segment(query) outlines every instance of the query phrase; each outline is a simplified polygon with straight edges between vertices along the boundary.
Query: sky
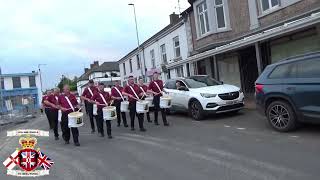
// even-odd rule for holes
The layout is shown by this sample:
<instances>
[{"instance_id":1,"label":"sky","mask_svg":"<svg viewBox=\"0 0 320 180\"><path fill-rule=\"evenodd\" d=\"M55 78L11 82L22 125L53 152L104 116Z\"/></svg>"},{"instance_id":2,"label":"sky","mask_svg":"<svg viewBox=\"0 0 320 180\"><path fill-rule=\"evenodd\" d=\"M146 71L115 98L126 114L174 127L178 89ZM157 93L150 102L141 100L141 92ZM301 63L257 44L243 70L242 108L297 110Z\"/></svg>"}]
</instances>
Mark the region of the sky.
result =
<instances>
[{"instance_id":1,"label":"sky","mask_svg":"<svg viewBox=\"0 0 320 180\"><path fill-rule=\"evenodd\" d=\"M69 77L80 76L84 71L84 67L88 67L95 59L101 62L108 61L117 61L135 48L137 44L133 12L132 6L128 6L128 3L135 3L136 9L140 39L141 43L169 24L169 15L174 12L179 13L178 0L0 0L0 66L3 73L22 73L38 70L38 64L46 64L41 67L44 89L51 88L57 84L62 74ZM182 11L189 7L187 0L180 0L180 6Z\"/></svg>"}]
</instances>

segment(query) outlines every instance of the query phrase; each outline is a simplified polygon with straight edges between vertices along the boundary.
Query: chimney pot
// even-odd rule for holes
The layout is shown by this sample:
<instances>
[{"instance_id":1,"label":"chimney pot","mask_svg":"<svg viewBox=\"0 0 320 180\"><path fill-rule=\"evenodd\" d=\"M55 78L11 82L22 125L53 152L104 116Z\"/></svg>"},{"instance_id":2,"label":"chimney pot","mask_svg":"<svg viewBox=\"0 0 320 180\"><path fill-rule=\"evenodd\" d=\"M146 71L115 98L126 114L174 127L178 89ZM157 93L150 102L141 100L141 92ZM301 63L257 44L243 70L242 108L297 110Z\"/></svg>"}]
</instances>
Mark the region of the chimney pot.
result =
<instances>
[{"instance_id":1,"label":"chimney pot","mask_svg":"<svg viewBox=\"0 0 320 180\"><path fill-rule=\"evenodd\" d=\"M170 24L176 24L179 20L179 16L177 13L176 15L174 11L169 17L170 17Z\"/></svg>"}]
</instances>

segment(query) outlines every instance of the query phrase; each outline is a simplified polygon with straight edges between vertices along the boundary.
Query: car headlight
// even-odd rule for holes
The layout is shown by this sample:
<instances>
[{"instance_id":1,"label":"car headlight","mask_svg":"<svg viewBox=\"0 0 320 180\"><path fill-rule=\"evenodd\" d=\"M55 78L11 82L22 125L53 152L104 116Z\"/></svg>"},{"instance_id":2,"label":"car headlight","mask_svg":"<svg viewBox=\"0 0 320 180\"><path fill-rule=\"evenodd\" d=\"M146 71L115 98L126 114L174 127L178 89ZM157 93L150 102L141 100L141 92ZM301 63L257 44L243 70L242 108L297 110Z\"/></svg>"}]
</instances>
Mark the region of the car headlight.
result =
<instances>
[{"instance_id":1,"label":"car headlight","mask_svg":"<svg viewBox=\"0 0 320 180\"><path fill-rule=\"evenodd\" d=\"M207 98L211 98L216 97L216 94L202 93L200 93L201 96Z\"/></svg>"}]
</instances>

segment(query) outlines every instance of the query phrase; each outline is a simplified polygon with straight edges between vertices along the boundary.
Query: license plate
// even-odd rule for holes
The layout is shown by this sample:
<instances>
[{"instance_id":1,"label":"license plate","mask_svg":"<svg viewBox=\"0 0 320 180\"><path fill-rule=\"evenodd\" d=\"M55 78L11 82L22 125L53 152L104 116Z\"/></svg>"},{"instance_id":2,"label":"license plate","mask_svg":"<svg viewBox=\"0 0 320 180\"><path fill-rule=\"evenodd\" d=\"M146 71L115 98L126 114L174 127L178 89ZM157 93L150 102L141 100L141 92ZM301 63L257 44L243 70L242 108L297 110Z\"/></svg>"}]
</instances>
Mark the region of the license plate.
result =
<instances>
[{"instance_id":1,"label":"license plate","mask_svg":"<svg viewBox=\"0 0 320 180\"><path fill-rule=\"evenodd\" d=\"M227 101L226 104L228 105L232 105L237 103L237 100L230 100L232 101Z\"/></svg>"}]
</instances>

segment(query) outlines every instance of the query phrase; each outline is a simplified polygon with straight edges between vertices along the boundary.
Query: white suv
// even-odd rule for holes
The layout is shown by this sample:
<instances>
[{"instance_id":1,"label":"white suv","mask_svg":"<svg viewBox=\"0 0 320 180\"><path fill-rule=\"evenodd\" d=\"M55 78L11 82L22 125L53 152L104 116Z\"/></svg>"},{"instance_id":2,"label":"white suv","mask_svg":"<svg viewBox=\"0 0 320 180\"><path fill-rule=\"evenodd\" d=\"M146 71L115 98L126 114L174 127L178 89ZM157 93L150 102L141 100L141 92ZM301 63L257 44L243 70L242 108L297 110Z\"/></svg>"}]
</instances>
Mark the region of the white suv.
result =
<instances>
[{"instance_id":1,"label":"white suv","mask_svg":"<svg viewBox=\"0 0 320 180\"><path fill-rule=\"evenodd\" d=\"M233 85L223 84L223 83L211 78L208 76L191 76L193 77L172 79L167 80L165 84L164 89L172 98L172 106L173 110L187 110L190 114L195 120L199 120L203 119L206 114L209 113L237 112L244 107L244 95L240 88ZM177 89L176 84L178 81L182 87L182 88Z\"/></svg>"}]
</instances>

